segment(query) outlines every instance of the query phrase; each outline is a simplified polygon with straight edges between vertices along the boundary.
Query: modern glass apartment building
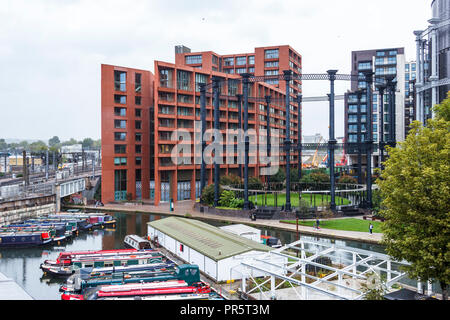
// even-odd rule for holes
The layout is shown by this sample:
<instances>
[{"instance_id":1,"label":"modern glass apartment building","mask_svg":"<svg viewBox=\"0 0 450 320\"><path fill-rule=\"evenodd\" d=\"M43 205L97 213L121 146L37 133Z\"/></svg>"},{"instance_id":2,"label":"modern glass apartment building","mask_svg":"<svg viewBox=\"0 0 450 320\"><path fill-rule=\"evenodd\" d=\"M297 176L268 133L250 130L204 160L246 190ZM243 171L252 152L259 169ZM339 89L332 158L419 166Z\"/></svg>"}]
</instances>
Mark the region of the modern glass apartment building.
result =
<instances>
[{"instance_id":1,"label":"modern glass apartment building","mask_svg":"<svg viewBox=\"0 0 450 320\"><path fill-rule=\"evenodd\" d=\"M372 107L372 123L368 123L367 114L367 98L366 94L367 86L366 82L361 80L354 80L351 84L351 90L345 94L345 141L349 143L364 143L368 135L368 130L372 130L372 135L374 143L378 144L381 139L385 142L392 140L395 141L403 141L405 138L405 112L406 76L405 69L406 65L404 48L388 48L382 49L356 51L352 51L352 74L363 76L365 72L372 72L376 78L393 78L396 84L395 97L395 107L392 116L389 112L389 105L388 96L385 91L382 102L375 80L372 86L373 96ZM348 151L349 157L349 163L355 171L359 161L365 166L366 162L366 158L364 150L360 152L354 148ZM373 167L379 167L379 152L376 148L373 153L372 160ZM380 118L379 108L383 108L383 119ZM394 121L391 129L391 120Z\"/></svg>"}]
</instances>

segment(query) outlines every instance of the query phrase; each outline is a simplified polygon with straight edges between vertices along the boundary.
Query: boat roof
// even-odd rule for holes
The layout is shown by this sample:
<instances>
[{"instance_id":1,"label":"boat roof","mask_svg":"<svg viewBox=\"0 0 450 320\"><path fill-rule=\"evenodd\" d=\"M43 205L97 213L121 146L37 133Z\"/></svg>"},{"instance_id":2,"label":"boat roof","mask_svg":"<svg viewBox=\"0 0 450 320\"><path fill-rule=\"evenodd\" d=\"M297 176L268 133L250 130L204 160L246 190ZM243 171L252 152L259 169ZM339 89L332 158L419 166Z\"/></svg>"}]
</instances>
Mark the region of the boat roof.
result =
<instances>
[{"instance_id":1,"label":"boat roof","mask_svg":"<svg viewBox=\"0 0 450 320\"><path fill-rule=\"evenodd\" d=\"M149 242L148 240L137 235L128 235L124 238L126 239L129 238L139 242Z\"/></svg>"},{"instance_id":2,"label":"boat roof","mask_svg":"<svg viewBox=\"0 0 450 320\"><path fill-rule=\"evenodd\" d=\"M230 257L252 251L260 251L267 252L273 250L273 248L225 231L203 222L196 220L177 217L170 217L154 221L147 223L152 227L162 232L206 256L216 261L222 260Z\"/></svg>"},{"instance_id":3,"label":"boat roof","mask_svg":"<svg viewBox=\"0 0 450 320\"><path fill-rule=\"evenodd\" d=\"M229 225L220 227L220 229L231 232L236 233L242 234L246 234L253 233L260 234L261 232L260 230L243 224L235 224L233 225Z\"/></svg>"}]
</instances>

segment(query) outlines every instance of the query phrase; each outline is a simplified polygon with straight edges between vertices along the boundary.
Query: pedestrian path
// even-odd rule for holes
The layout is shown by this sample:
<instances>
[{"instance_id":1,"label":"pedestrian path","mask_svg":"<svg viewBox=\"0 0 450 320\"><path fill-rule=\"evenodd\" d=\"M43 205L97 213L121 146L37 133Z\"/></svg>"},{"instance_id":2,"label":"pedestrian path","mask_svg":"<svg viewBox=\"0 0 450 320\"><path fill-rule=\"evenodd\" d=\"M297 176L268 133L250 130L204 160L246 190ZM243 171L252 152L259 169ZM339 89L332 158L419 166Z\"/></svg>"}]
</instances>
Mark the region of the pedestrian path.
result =
<instances>
[{"instance_id":1,"label":"pedestrian path","mask_svg":"<svg viewBox=\"0 0 450 320\"><path fill-rule=\"evenodd\" d=\"M86 206L69 206L75 208L83 208L91 210L112 211L135 212L148 213L195 218L230 222L236 224L250 224L257 227L268 227L293 232L297 232L297 225L282 223L277 220L265 220L261 219L253 221L248 217L233 217L202 213L195 210L193 201L180 201L174 204L174 211L170 211L169 204L161 204L158 206L129 203L125 204L106 204L102 207ZM371 234L363 232L349 231L326 229L318 229L311 227L298 225L298 230L300 235L305 235L325 237L329 237L338 239L358 241L379 244L382 238L382 233L377 233Z\"/></svg>"}]
</instances>

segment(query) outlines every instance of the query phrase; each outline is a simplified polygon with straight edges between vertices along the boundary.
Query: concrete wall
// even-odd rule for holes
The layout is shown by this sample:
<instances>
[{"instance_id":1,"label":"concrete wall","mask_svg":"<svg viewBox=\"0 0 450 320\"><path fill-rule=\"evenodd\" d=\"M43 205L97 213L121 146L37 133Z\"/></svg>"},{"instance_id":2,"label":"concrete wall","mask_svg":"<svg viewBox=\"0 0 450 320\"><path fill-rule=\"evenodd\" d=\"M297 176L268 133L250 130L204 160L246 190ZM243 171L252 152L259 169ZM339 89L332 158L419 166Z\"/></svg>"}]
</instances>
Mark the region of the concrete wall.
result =
<instances>
[{"instance_id":1,"label":"concrete wall","mask_svg":"<svg viewBox=\"0 0 450 320\"><path fill-rule=\"evenodd\" d=\"M49 203L51 204L39 205L31 207L24 207L16 209L4 211L0 211L0 225L4 225L19 222L23 220L40 216L47 214L51 214L55 213L55 203Z\"/></svg>"}]
</instances>

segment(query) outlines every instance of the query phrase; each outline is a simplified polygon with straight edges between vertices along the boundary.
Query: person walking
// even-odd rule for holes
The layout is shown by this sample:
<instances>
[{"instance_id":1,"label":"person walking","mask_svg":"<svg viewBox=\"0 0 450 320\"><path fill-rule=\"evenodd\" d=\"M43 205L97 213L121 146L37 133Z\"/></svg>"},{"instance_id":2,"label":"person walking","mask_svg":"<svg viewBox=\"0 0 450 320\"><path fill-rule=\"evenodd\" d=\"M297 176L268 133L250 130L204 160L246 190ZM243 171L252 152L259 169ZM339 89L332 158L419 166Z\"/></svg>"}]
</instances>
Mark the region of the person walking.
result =
<instances>
[{"instance_id":1,"label":"person walking","mask_svg":"<svg viewBox=\"0 0 450 320\"><path fill-rule=\"evenodd\" d=\"M319 229L320 229L319 226L320 224L320 220L318 219L316 219L316 228Z\"/></svg>"},{"instance_id":2,"label":"person walking","mask_svg":"<svg viewBox=\"0 0 450 320\"><path fill-rule=\"evenodd\" d=\"M374 224L370 223L369 228L369 233L372 234L373 232L373 225Z\"/></svg>"}]
</instances>

